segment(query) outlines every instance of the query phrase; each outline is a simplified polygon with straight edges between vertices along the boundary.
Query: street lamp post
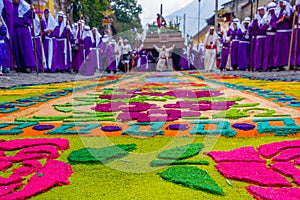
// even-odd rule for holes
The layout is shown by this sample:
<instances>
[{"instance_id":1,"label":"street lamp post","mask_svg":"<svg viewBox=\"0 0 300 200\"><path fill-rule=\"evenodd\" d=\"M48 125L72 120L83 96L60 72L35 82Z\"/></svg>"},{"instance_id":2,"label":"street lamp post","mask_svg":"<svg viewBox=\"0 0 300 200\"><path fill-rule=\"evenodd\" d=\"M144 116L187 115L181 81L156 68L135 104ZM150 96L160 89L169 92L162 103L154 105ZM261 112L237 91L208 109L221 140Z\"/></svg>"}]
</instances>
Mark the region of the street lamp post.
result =
<instances>
[{"instance_id":1,"label":"street lamp post","mask_svg":"<svg viewBox=\"0 0 300 200\"><path fill-rule=\"evenodd\" d=\"M201 12L200 14L201 6L201 0L198 0L199 3L198 8L198 37L197 35L198 39L198 44L197 48L199 51L200 37L200 18L201 20L200 16Z\"/></svg>"}]
</instances>

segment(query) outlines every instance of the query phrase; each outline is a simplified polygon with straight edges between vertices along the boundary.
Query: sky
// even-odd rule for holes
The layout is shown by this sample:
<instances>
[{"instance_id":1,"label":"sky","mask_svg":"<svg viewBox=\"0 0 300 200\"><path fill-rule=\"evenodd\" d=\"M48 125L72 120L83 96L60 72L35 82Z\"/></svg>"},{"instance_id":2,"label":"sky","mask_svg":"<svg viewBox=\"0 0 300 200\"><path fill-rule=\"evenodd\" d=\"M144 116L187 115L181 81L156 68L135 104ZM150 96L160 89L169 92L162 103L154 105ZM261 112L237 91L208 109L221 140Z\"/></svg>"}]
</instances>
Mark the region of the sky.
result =
<instances>
[{"instance_id":1,"label":"sky","mask_svg":"<svg viewBox=\"0 0 300 200\"><path fill-rule=\"evenodd\" d=\"M141 4L143 9L143 13L140 16L143 25L147 24L145 23L150 23L156 20L156 14L160 12L160 5L163 4L163 15L166 16L176 11L192 2L194 0L138 0L138 4Z\"/></svg>"}]
</instances>

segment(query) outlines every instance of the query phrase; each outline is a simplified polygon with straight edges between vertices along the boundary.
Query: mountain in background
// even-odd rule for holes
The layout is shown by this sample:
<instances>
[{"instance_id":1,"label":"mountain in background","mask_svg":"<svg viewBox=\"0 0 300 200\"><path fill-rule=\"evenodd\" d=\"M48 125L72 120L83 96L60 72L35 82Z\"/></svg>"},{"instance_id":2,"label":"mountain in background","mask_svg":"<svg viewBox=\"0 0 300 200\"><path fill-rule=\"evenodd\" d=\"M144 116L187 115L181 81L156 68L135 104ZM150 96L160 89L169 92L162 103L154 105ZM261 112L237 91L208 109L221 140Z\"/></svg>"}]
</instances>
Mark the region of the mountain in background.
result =
<instances>
[{"instance_id":1,"label":"mountain in background","mask_svg":"<svg viewBox=\"0 0 300 200\"><path fill-rule=\"evenodd\" d=\"M198 32L198 12L199 2L198 0L194 0L193 2L181 9L165 17L167 22L168 22L172 20L176 22L176 17L181 18L180 23L180 30L183 30L183 17L185 13L186 15L186 34L187 34L191 36L195 36ZM213 0L201 0L200 11L200 30L202 30L207 25L206 20L214 15L215 5L215 1ZM221 5L227 2L232 1L230 0L219 0L219 10L222 6Z\"/></svg>"}]
</instances>

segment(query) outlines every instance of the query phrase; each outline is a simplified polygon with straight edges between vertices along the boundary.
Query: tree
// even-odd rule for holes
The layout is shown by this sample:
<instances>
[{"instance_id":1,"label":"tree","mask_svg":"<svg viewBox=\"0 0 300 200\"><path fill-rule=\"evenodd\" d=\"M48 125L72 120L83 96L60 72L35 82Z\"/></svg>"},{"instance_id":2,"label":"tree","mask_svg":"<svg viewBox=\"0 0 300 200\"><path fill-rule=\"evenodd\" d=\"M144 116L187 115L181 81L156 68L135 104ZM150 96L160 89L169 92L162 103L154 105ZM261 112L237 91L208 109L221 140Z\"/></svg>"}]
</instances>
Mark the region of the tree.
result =
<instances>
[{"instance_id":1,"label":"tree","mask_svg":"<svg viewBox=\"0 0 300 200\"><path fill-rule=\"evenodd\" d=\"M141 5L138 5L136 0L109 0L110 5L111 9L115 10L116 23L114 24L119 32L125 31L134 28L141 28L141 21L138 15L142 13L142 9Z\"/></svg>"}]
</instances>

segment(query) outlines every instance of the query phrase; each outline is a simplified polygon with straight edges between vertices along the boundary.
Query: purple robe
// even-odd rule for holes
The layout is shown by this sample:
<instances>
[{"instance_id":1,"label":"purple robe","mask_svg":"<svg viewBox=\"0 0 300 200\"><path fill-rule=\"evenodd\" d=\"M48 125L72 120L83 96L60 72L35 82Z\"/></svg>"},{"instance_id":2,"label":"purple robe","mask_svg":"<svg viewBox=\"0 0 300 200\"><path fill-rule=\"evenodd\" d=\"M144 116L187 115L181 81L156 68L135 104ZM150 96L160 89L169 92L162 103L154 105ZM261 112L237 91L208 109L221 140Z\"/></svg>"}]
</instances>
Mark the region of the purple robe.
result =
<instances>
[{"instance_id":1,"label":"purple robe","mask_svg":"<svg viewBox=\"0 0 300 200\"><path fill-rule=\"evenodd\" d=\"M182 70L189 70L189 65L187 56L184 51L184 49L182 49L181 54L180 61L180 65Z\"/></svg>"},{"instance_id":2,"label":"purple robe","mask_svg":"<svg viewBox=\"0 0 300 200\"><path fill-rule=\"evenodd\" d=\"M250 40L249 27L247 27L245 31L246 32L242 32L242 30L239 30L238 33L238 37L240 41L239 43L238 52L239 56L238 57L238 69L241 70L245 70L249 68L249 58L250 44Z\"/></svg>"},{"instance_id":3,"label":"purple robe","mask_svg":"<svg viewBox=\"0 0 300 200\"><path fill-rule=\"evenodd\" d=\"M227 33L227 36L231 36L232 38L231 48L230 50L231 66L235 69L238 65L239 51L238 53L239 43L238 34L239 30L237 29L234 30L230 29L229 29Z\"/></svg>"},{"instance_id":4,"label":"purple robe","mask_svg":"<svg viewBox=\"0 0 300 200\"><path fill-rule=\"evenodd\" d=\"M300 66L300 49L299 51L300 45L300 23L297 24L297 23L296 23L294 31L293 45L292 56L291 62L292 66ZM298 29L298 35L297 32L297 27ZM296 42L297 40L297 44L296 46ZM296 57L296 61L295 63L295 59ZM297 21L300 22L299 20ZM297 49L295 48L298 47Z\"/></svg>"},{"instance_id":5,"label":"purple robe","mask_svg":"<svg viewBox=\"0 0 300 200\"><path fill-rule=\"evenodd\" d=\"M57 44L56 39L59 35L59 26L57 26L56 25L55 30L47 35L43 34L44 40L43 42L45 55L46 61L47 69L52 72L55 72L56 69L58 69L56 62L57 52ZM52 52L48 52L50 51L49 46L52 45ZM51 59L51 55L52 53L52 57Z\"/></svg>"},{"instance_id":6,"label":"purple robe","mask_svg":"<svg viewBox=\"0 0 300 200\"><path fill-rule=\"evenodd\" d=\"M155 60L152 54L150 53L152 52L148 52L147 57L149 69L147 70L152 72L153 70L154 72L155 67L154 66Z\"/></svg>"},{"instance_id":7,"label":"purple robe","mask_svg":"<svg viewBox=\"0 0 300 200\"><path fill-rule=\"evenodd\" d=\"M45 55L44 53L43 42L41 40L41 36L39 35L37 36L35 36L34 39L32 37L33 43L33 45L35 41L36 49L36 54L37 52L36 56L38 64L39 71L43 71L46 67L45 65L43 70L43 68ZM46 28L46 22L43 20L41 20L40 23L41 25L42 35L44 35L44 31ZM33 29L31 30L32 32L33 34Z\"/></svg>"},{"instance_id":8,"label":"purple robe","mask_svg":"<svg viewBox=\"0 0 300 200\"><path fill-rule=\"evenodd\" d=\"M202 69L204 69L204 64L203 55L203 51L201 47L199 50L200 51L194 50L193 49L194 56L195 54L194 61L194 67L199 70Z\"/></svg>"},{"instance_id":9,"label":"purple robe","mask_svg":"<svg viewBox=\"0 0 300 200\"><path fill-rule=\"evenodd\" d=\"M6 43L5 43L7 31L6 27L3 24L0 28L0 65L1 67L6 66L7 62L8 54Z\"/></svg>"},{"instance_id":10,"label":"purple robe","mask_svg":"<svg viewBox=\"0 0 300 200\"><path fill-rule=\"evenodd\" d=\"M78 71L84 60L84 41L82 39L82 34L83 34L81 29L83 28L79 28L77 31L77 38L76 38L78 42L78 51L76 52L75 59L73 61L73 67L75 71Z\"/></svg>"},{"instance_id":11,"label":"purple robe","mask_svg":"<svg viewBox=\"0 0 300 200\"><path fill-rule=\"evenodd\" d=\"M266 30L266 38L264 48L263 68L263 71L272 70L274 67L274 54L273 56L274 48L274 42L276 31L277 30L273 28L275 22L276 25L277 21L277 18L275 14L274 14L271 16L270 25L264 24L262 27L263 30Z\"/></svg>"},{"instance_id":12,"label":"purple robe","mask_svg":"<svg viewBox=\"0 0 300 200\"><path fill-rule=\"evenodd\" d=\"M139 52L138 66L139 68L138 67L139 71L140 71L144 72L149 70L149 67L147 55L147 51L143 50Z\"/></svg>"},{"instance_id":13,"label":"purple robe","mask_svg":"<svg viewBox=\"0 0 300 200\"><path fill-rule=\"evenodd\" d=\"M58 70L63 71L70 70L71 66L72 59L71 55L71 41L73 40L73 36L70 30L69 30L66 26L61 35L56 38L57 47L56 58L56 66L53 66L53 67L52 71L56 71ZM68 43L69 41L69 45Z\"/></svg>"},{"instance_id":14,"label":"purple robe","mask_svg":"<svg viewBox=\"0 0 300 200\"><path fill-rule=\"evenodd\" d=\"M281 68L288 65L288 60L289 56L290 44L291 30L290 21L289 20L285 20L282 24L276 23L275 22L274 27L277 30L274 41L274 66L280 68ZM283 14L283 10L281 10L279 15L278 18L278 19L282 18Z\"/></svg>"},{"instance_id":15,"label":"purple robe","mask_svg":"<svg viewBox=\"0 0 300 200\"><path fill-rule=\"evenodd\" d=\"M261 29L261 27L258 22L258 20L254 20L252 26L253 24L253 28L256 33L257 34L255 43L254 58L254 69L257 71L259 71L263 69L263 64L264 52L264 48L266 36L266 30Z\"/></svg>"},{"instance_id":16,"label":"purple robe","mask_svg":"<svg viewBox=\"0 0 300 200\"><path fill-rule=\"evenodd\" d=\"M8 32L11 38L13 37L14 26L13 19L14 21L13 12L13 6L11 0L3 0L4 6L2 13L3 20L4 20L7 26ZM7 68L13 69L14 68L13 47L12 39L8 40L9 39L5 39L7 50L7 63L4 68L4 69Z\"/></svg>"},{"instance_id":17,"label":"purple robe","mask_svg":"<svg viewBox=\"0 0 300 200\"><path fill-rule=\"evenodd\" d=\"M94 64L93 56L91 56L91 49L93 46L92 38L91 37L87 37L83 40L84 46L84 62L83 60L82 64L79 69L79 73L85 76L93 76L95 71L96 67Z\"/></svg>"},{"instance_id":18,"label":"purple robe","mask_svg":"<svg viewBox=\"0 0 300 200\"><path fill-rule=\"evenodd\" d=\"M13 4L13 14L14 20L13 18L14 26L14 33L12 38L13 42L13 49L17 67L18 70L24 70L25 68L29 68L33 70L36 70L36 64L31 36L31 34L29 30L29 27L32 23L32 10L30 10L26 13L24 15L22 19L18 15L18 4Z\"/></svg>"},{"instance_id":19,"label":"purple robe","mask_svg":"<svg viewBox=\"0 0 300 200\"><path fill-rule=\"evenodd\" d=\"M99 57L99 61L100 69L103 70L107 68L107 65L105 61L106 54L105 56L105 51L107 47L105 42L102 41L99 45L100 51Z\"/></svg>"},{"instance_id":20,"label":"purple robe","mask_svg":"<svg viewBox=\"0 0 300 200\"><path fill-rule=\"evenodd\" d=\"M118 70L117 69L116 63L117 64L116 60L115 51L115 47L111 46L107 46L106 50L106 54L107 70L109 72Z\"/></svg>"},{"instance_id":21,"label":"purple robe","mask_svg":"<svg viewBox=\"0 0 300 200\"><path fill-rule=\"evenodd\" d=\"M254 58L255 52L256 42L257 30L254 29L252 25L250 25L249 29L251 41L250 39L250 50L249 61L249 65L250 69L254 69Z\"/></svg>"},{"instance_id":22,"label":"purple robe","mask_svg":"<svg viewBox=\"0 0 300 200\"><path fill-rule=\"evenodd\" d=\"M226 68L228 61L228 59L230 51L230 42L226 42L224 37L221 41L222 45L223 44L221 56L221 60L220 67L218 67L222 70Z\"/></svg>"}]
</instances>

